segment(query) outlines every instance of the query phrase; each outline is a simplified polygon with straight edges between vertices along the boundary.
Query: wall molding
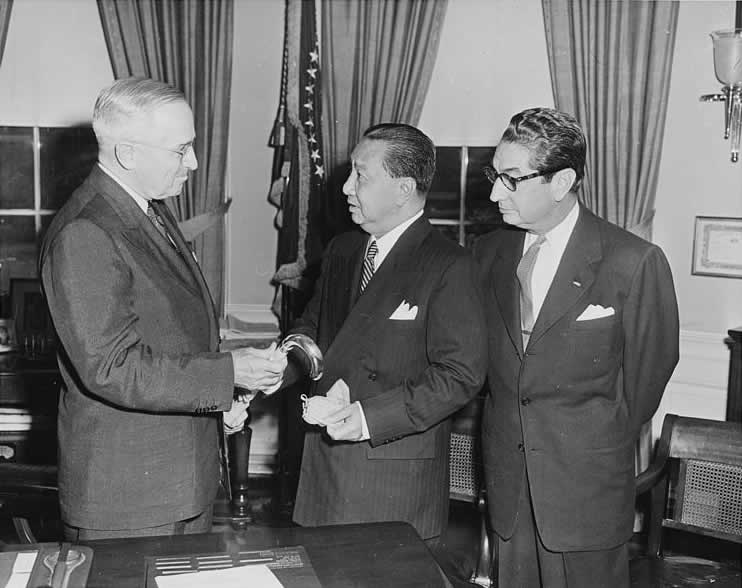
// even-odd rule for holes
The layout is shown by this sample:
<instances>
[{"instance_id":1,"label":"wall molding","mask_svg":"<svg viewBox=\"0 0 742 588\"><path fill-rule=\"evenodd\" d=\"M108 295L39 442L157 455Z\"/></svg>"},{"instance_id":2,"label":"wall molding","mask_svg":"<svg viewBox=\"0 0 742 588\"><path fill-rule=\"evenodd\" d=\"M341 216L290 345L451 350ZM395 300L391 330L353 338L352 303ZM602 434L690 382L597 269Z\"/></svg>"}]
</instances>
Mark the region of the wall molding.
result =
<instances>
[{"instance_id":1,"label":"wall molding","mask_svg":"<svg viewBox=\"0 0 742 588\"><path fill-rule=\"evenodd\" d=\"M672 376L671 382L689 385L722 389L726 393L728 380L729 350L724 341L728 334L687 330L680 330L680 360Z\"/></svg>"},{"instance_id":2,"label":"wall molding","mask_svg":"<svg viewBox=\"0 0 742 588\"><path fill-rule=\"evenodd\" d=\"M690 330L680 330L680 359L667 386L657 411L652 420L653 437L659 438L665 414L669 413L718 420L725 420L729 364L729 350L725 343L726 333L707 332Z\"/></svg>"},{"instance_id":3,"label":"wall molding","mask_svg":"<svg viewBox=\"0 0 742 588\"><path fill-rule=\"evenodd\" d=\"M226 313L228 321L232 318L242 323L266 325L272 325L278 328L278 319L272 311L271 306L266 304L228 304L226 307Z\"/></svg>"}]
</instances>

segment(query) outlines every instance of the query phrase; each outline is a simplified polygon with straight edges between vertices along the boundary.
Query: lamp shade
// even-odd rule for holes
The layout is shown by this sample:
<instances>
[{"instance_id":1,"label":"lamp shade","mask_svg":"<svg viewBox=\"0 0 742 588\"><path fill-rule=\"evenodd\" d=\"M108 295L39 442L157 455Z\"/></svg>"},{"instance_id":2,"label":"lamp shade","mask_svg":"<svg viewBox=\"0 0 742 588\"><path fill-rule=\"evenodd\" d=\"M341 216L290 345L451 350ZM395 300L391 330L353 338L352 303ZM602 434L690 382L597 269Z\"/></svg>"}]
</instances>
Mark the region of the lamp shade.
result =
<instances>
[{"instance_id":1,"label":"lamp shade","mask_svg":"<svg viewBox=\"0 0 742 588\"><path fill-rule=\"evenodd\" d=\"M742 85L742 29L731 29L729 30L719 30L711 33L713 44L714 65L716 76L721 83L726 86L738 86Z\"/></svg>"}]
</instances>

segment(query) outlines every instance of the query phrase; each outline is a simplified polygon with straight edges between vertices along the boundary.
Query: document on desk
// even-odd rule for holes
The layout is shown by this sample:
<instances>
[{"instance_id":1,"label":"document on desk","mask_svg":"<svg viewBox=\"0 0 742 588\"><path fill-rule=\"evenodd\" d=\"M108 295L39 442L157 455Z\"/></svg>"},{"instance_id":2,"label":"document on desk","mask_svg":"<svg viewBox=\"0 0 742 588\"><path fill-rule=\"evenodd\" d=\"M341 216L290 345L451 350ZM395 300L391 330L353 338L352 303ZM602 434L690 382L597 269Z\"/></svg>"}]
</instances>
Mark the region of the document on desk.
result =
<instances>
[{"instance_id":1,"label":"document on desk","mask_svg":"<svg viewBox=\"0 0 742 588\"><path fill-rule=\"evenodd\" d=\"M0 553L0 586L7 588L26 588L29 582L31 575L38 553L35 549L34 551L24 551Z\"/></svg>"},{"instance_id":2,"label":"document on desk","mask_svg":"<svg viewBox=\"0 0 742 588\"><path fill-rule=\"evenodd\" d=\"M219 553L186 553L179 555L157 556L145 556L145 588L189 588L197 586L249 586L295 588L322 588L307 553L302 545L245 551L227 551Z\"/></svg>"},{"instance_id":3,"label":"document on desk","mask_svg":"<svg viewBox=\"0 0 742 588\"><path fill-rule=\"evenodd\" d=\"M260 564L205 571L200 571L189 573L184 573L172 576L160 576L156 577L157 588L201 588L205 586L218 586L222 588L243 588L247 586L258 586L262 588L284 588L282 584L265 564Z\"/></svg>"}]
</instances>

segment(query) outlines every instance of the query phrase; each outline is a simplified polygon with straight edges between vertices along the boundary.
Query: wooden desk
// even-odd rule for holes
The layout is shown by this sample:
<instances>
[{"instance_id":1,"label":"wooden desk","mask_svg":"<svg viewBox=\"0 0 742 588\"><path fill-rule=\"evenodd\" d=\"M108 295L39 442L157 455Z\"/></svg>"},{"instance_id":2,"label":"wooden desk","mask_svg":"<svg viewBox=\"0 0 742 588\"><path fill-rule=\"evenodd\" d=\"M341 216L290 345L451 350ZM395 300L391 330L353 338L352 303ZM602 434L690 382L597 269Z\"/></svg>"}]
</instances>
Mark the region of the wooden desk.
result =
<instances>
[{"instance_id":1,"label":"wooden desk","mask_svg":"<svg viewBox=\"0 0 742 588\"><path fill-rule=\"evenodd\" d=\"M82 543L93 548L94 552L92 567L86 588L142 588L144 579L144 557L204 553L234 552L271 547L304 545L317 576L323 588L376 588L381 587L408 588L433 588L445 586L437 565L428 549L411 526L405 523L375 523L314 528L291 527L287 528L253 527L243 530L223 533L134 539L101 540Z\"/></svg>"}]
</instances>

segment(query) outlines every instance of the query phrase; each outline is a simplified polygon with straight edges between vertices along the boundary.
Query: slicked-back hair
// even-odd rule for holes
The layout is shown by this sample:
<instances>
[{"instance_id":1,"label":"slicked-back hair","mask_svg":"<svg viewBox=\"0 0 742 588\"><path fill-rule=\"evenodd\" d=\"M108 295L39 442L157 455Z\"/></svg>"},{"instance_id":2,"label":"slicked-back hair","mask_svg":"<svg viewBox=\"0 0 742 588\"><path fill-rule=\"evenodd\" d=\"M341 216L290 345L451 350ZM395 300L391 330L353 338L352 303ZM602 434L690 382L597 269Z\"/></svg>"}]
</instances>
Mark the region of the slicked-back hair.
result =
<instances>
[{"instance_id":1,"label":"slicked-back hair","mask_svg":"<svg viewBox=\"0 0 742 588\"><path fill-rule=\"evenodd\" d=\"M93 128L99 144L105 143L106 138L126 137L131 121L135 116L146 114L165 104L176 102L185 102L185 96L180 90L166 83L147 78L134 77L117 80L100 92L95 104L93 114Z\"/></svg>"},{"instance_id":2,"label":"slicked-back hair","mask_svg":"<svg viewBox=\"0 0 742 588\"><path fill-rule=\"evenodd\" d=\"M586 139L582 128L574 117L566 113L553 109L540 107L525 110L513 116L501 139L504 142L521 145L530 151L530 165L535 171L546 172L570 168L574 170L576 175L575 180L570 190L575 193L579 188L584 177L586 153ZM550 181L554 173L544 174L544 181Z\"/></svg>"},{"instance_id":3,"label":"slicked-back hair","mask_svg":"<svg viewBox=\"0 0 742 588\"><path fill-rule=\"evenodd\" d=\"M431 139L420 130L410 125L398 123L382 123L368 128L363 134L364 139L383 141L386 145L383 162L384 169L393 178L411 177L415 180L418 194L422 196L426 195L430 188L435 171L436 158L434 145Z\"/></svg>"}]
</instances>

